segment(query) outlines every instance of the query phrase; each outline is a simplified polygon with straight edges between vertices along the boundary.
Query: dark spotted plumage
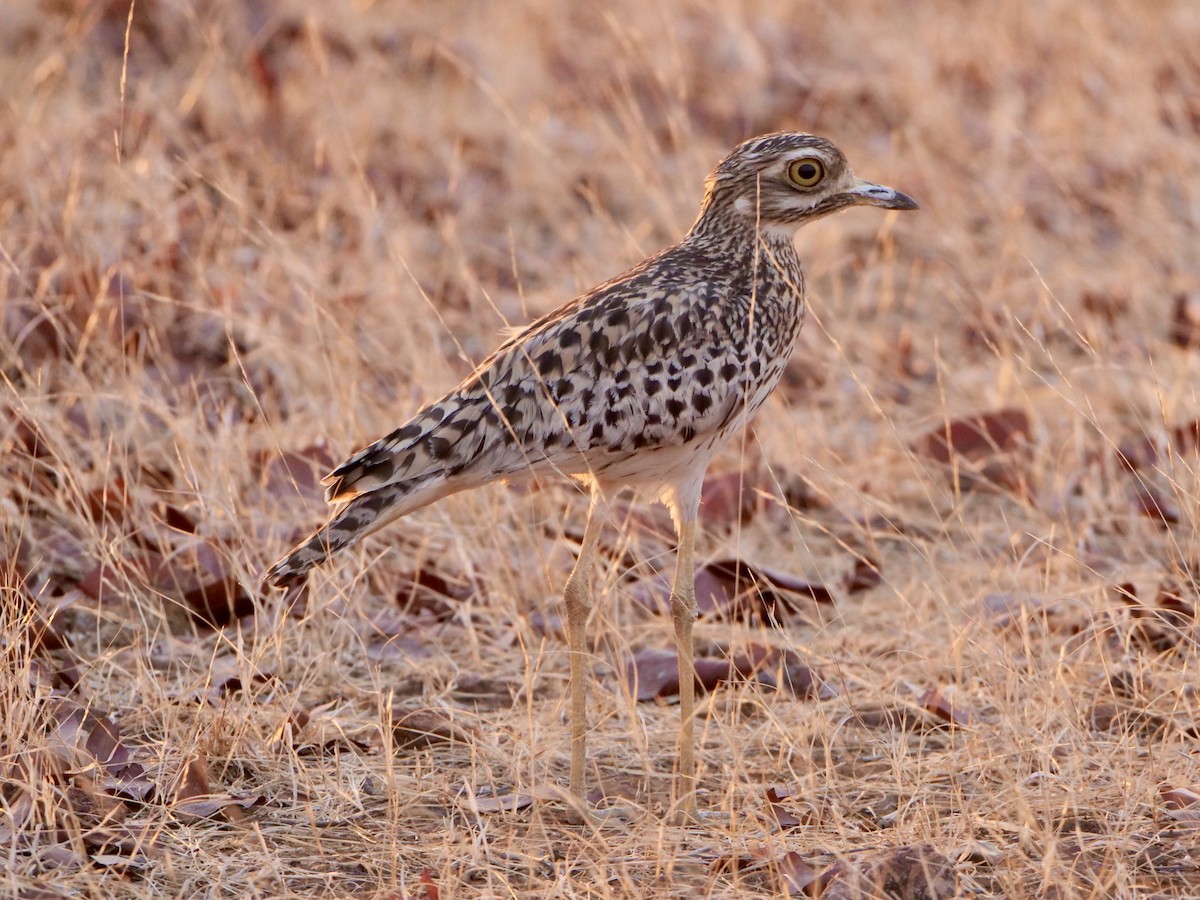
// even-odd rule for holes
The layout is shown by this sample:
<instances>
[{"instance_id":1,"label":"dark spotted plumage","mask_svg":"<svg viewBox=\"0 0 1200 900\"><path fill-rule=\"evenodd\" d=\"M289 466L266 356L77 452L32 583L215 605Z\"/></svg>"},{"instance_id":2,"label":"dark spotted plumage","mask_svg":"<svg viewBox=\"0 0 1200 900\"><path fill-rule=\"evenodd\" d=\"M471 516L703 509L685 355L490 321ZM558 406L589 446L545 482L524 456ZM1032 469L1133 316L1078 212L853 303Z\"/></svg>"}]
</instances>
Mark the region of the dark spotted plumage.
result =
<instances>
[{"instance_id":1,"label":"dark spotted plumage","mask_svg":"<svg viewBox=\"0 0 1200 900\"><path fill-rule=\"evenodd\" d=\"M854 178L843 156L829 141L809 135L782 132L753 139L738 146L710 175L698 219L683 240L532 323L500 346L469 378L395 431L351 457L326 478L328 501L344 505L328 523L271 568L266 578L279 585L295 584L315 565L388 522L451 493L500 480L555 472L589 481L596 497L625 484L651 491L669 505L681 533L681 579L675 594L689 617L691 534L702 476L714 453L753 415L779 381L804 316L804 278L792 239L799 225L853 204L912 210L917 204L900 192ZM590 520L580 562L567 587L568 614L580 615L595 529ZM686 664L690 673L690 627L677 618L681 642L687 632ZM580 788L582 761L573 753L572 788ZM690 747L680 767L690 777Z\"/></svg>"}]
</instances>

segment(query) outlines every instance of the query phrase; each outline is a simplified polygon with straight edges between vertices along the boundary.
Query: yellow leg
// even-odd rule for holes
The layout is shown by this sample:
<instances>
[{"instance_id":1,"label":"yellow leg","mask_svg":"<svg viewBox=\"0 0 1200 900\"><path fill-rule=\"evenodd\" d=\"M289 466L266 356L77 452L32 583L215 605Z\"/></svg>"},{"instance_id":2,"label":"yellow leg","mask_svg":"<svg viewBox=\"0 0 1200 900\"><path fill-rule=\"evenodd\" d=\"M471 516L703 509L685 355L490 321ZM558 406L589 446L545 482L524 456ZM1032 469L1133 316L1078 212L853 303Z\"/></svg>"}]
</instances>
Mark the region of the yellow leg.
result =
<instances>
[{"instance_id":1,"label":"yellow leg","mask_svg":"<svg viewBox=\"0 0 1200 900\"><path fill-rule=\"evenodd\" d=\"M679 542L675 579L671 599L677 651L680 695L679 774L679 787L682 801L681 812L685 821L696 817L695 793L696 784L694 718L694 690L695 684L694 663L693 624L696 617L696 605L694 583L694 553L695 515L683 518L678 524Z\"/></svg>"},{"instance_id":2,"label":"yellow leg","mask_svg":"<svg viewBox=\"0 0 1200 900\"><path fill-rule=\"evenodd\" d=\"M564 588L570 668L570 714L571 746L570 791L582 809L586 809L584 768L587 731L587 663L586 626L592 607L591 575L603 517L598 512L600 498L598 488L593 494L579 556Z\"/></svg>"}]
</instances>

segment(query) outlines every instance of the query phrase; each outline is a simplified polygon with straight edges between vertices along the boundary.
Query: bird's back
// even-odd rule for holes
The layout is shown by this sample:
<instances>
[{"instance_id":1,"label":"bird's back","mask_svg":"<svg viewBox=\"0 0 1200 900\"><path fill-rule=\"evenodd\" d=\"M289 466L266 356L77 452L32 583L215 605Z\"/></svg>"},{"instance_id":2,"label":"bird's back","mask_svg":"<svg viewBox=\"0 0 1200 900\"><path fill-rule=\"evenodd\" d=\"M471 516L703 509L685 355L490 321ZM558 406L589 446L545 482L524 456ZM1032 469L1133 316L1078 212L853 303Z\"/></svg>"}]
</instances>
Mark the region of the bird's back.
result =
<instances>
[{"instance_id":1,"label":"bird's back","mask_svg":"<svg viewBox=\"0 0 1200 900\"><path fill-rule=\"evenodd\" d=\"M766 246L751 236L739 247L726 236L718 247L687 239L538 320L506 342L450 393L420 409L407 423L350 457L324 480L328 501L347 504L327 525L266 573L274 583L288 584L324 558L395 519L447 495L492 482L554 472L615 485L661 488L694 464L702 469L717 449L762 403L781 375L803 315L803 277L790 238Z\"/></svg>"},{"instance_id":2,"label":"bird's back","mask_svg":"<svg viewBox=\"0 0 1200 900\"><path fill-rule=\"evenodd\" d=\"M419 411L408 423L351 457L327 478L329 501L344 501L398 482L433 478L441 488L456 482L459 490L495 480L551 472L637 484L636 458L650 459L656 451L717 441L739 427L768 394L783 370L802 317L802 277L790 240L762 263L758 279L740 259L715 266L706 249L683 242L542 318L506 342L457 388Z\"/></svg>"}]
</instances>

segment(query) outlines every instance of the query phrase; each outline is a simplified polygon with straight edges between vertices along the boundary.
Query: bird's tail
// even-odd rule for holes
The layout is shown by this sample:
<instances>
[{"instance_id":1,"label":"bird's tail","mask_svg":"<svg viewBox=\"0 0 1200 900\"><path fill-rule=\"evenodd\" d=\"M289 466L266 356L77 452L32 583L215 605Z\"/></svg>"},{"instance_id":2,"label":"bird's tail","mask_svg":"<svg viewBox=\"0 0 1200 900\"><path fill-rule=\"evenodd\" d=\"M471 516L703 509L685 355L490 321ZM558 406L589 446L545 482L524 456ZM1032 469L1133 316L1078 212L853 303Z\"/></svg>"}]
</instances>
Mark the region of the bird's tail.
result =
<instances>
[{"instance_id":1,"label":"bird's tail","mask_svg":"<svg viewBox=\"0 0 1200 900\"><path fill-rule=\"evenodd\" d=\"M348 547L397 518L437 499L445 493L436 482L444 482L444 478L434 475L386 485L352 499L323 526L269 568L263 577L263 582L280 587L287 587L301 583L312 568L323 563L334 554Z\"/></svg>"}]
</instances>

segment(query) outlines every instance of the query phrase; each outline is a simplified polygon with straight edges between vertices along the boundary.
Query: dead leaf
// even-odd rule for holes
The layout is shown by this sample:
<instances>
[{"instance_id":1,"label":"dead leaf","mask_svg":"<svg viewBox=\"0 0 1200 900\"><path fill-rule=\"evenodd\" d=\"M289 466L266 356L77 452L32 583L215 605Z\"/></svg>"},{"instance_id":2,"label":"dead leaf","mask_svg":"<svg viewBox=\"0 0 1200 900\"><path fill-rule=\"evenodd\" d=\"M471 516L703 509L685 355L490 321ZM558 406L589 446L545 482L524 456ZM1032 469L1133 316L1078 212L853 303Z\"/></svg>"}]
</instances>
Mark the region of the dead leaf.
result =
<instances>
[{"instance_id":1,"label":"dead leaf","mask_svg":"<svg viewBox=\"0 0 1200 900\"><path fill-rule=\"evenodd\" d=\"M473 742L474 736L468 729L454 722L447 711L427 707L405 711L396 711L393 715L392 730L397 749L423 749L445 743L458 743L469 744Z\"/></svg>"},{"instance_id":2,"label":"dead leaf","mask_svg":"<svg viewBox=\"0 0 1200 900\"><path fill-rule=\"evenodd\" d=\"M30 651L35 655L47 661L49 665L51 680L59 686L72 691L78 686L80 679L80 660L54 625L54 614L48 619L44 618L40 612L33 612L29 618L30 630ZM26 609L36 609L36 601L30 597L21 585L17 591L26 601Z\"/></svg>"},{"instance_id":3,"label":"dead leaf","mask_svg":"<svg viewBox=\"0 0 1200 900\"><path fill-rule=\"evenodd\" d=\"M196 756L187 762L176 784L171 812L178 817L185 819L209 819L221 812L230 821L240 821L244 812L267 803L264 795L247 798L231 796L227 793L211 793L210 788L207 761L204 757Z\"/></svg>"},{"instance_id":4,"label":"dead leaf","mask_svg":"<svg viewBox=\"0 0 1200 900\"><path fill-rule=\"evenodd\" d=\"M1047 626L1052 619L1058 618L1058 613L1050 602L1023 592L1014 593L990 593L985 595L980 602L982 618L990 625L998 629L1003 630L1031 621L1036 621Z\"/></svg>"},{"instance_id":5,"label":"dead leaf","mask_svg":"<svg viewBox=\"0 0 1200 900\"><path fill-rule=\"evenodd\" d=\"M841 577L841 583L835 587L786 572L730 557L715 560L696 570L694 581L698 615L723 617L736 621L756 621L778 625L797 615L813 614L810 603L832 603L836 589L852 593L868 589L881 581L876 562L863 558L856 559L853 569ZM670 583L660 575L637 582L631 589L634 598L648 608L660 613L669 611Z\"/></svg>"},{"instance_id":6,"label":"dead leaf","mask_svg":"<svg viewBox=\"0 0 1200 900\"><path fill-rule=\"evenodd\" d=\"M428 868L423 868L418 884L421 889L421 893L413 896L418 896L423 900L439 900L439 891Z\"/></svg>"},{"instance_id":7,"label":"dead leaf","mask_svg":"<svg viewBox=\"0 0 1200 900\"><path fill-rule=\"evenodd\" d=\"M477 586L468 579L450 577L437 570L429 561L414 571L403 574L395 580L399 586L395 594L396 602L403 611L411 615L429 614L437 621L447 621L456 615L462 602L472 597L477 591Z\"/></svg>"},{"instance_id":8,"label":"dead leaf","mask_svg":"<svg viewBox=\"0 0 1200 900\"><path fill-rule=\"evenodd\" d=\"M782 804L792 797L792 789L783 784L770 786L766 789L765 794L768 805L768 810L780 829L787 830L810 824L810 816L799 817L786 806Z\"/></svg>"},{"instance_id":9,"label":"dead leaf","mask_svg":"<svg viewBox=\"0 0 1200 900\"><path fill-rule=\"evenodd\" d=\"M157 791L157 785L148 777L146 767L140 763L134 762L113 770L101 780L101 787L113 797L137 803L145 803L151 795Z\"/></svg>"},{"instance_id":10,"label":"dead leaf","mask_svg":"<svg viewBox=\"0 0 1200 900\"><path fill-rule=\"evenodd\" d=\"M531 793L525 792L521 793L510 793L502 795L476 798L475 805L479 812L485 814L492 814L502 812L511 812L525 809L533 805L535 798Z\"/></svg>"},{"instance_id":11,"label":"dead leaf","mask_svg":"<svg viewBox=\"0 0 1200 900\"><path fill-rule=\"evenodd\" d=\"M866 727L884 729L892 731L921 732L935 726L933 716L924 713L922 709L906 703L898 703L890 706L872 706L855 709L851 715L847 717L847 721Z\"/></svg>"},{"instance_id":12,"label":"dead leaf","mask_svg":"<svg viewBox=\"0 0 1200 900\"><path fill-rule=\"evenodd\" d=\"M986 486L1002 488L1024 496L1031 494L1026 468L1020 454L1030 442L1030 423L1028 414L1021 410L1011 408L945 422L942 426L929 432L912 445L914 451L944 465L957 464L947 473L963 491Z\"/></svg>"},{"instance_id":13,"label":"dead leaf","mask_svg":"<svg viewBox=\"0 0 1200 900\"><path fill-rule=\"evenodd\" d=\"M472 801L477 811L483 814L490 814L519 811L528 808L537 802L548 801L561 801L569 797L563 788L553 784L543 784L521 790L497 795L489 794L480 794L475 796Z\"/></svg>"},{"instance_id":14,"label":"dead leaf","mask_svg":"<svg viewBox=\"0 0 1200 900\"><path fill-rule=\"evenodd\" d=\"M1200 783L1178 787L1163 786L1158 793L1167 809L1181 809L1193 806L1200 806Z\"/></svg>"},{"instance_id":15,"label":"dead leaf","mask_svg":"<svg viewBox=\"0 0 1200 900\"><path fill-rule=\"evenodd\" d=\"M1082 294L1080 302L1083 308L1089 312L1103 319L1110 325L1114 325L1118 319L1127 314L1129 310L1129 299L1126 295L1119 293L1111 293L1088 290Z\"/></svg>"},{"instance_id":16,"label":"dead leaf","mask_svg":"<svg viewBox=\"0 0 1200 900\"><path fill-rule=\"evenodd\" d=\"M205 699L215 705L231 695L244 691L255 685L267 684L277 680L275 672L261 670L249 663L245 657L232 653L227 653L213 658L208 668L207 676L203 684L184 696L185 699L194 700ZM244 680L248 675L249 683Z\"/></svg>"},{"instance_id":17,"label":"dead leaf","mask_svg":"<svg viewBox=\"0 0 1200 900\"><path fill-rule=\"evenodd\" d=\"M949 464L955 455L974 461L982 461L1001 453L1009 452L1022 446L1030 440L1030 421L1027 413L1017 408L1006 408L996 411L947 421L941 426L930 431L918 441L914 448L919 453L943 464Z\"/></svg>"},{"instance_id":18,"label":"dead leaf","mask_svg":"<svg viewBox=\"0 0 1200 900\"><path fill-rule=\"evenodd\" d=\"M814 862L799 851L787 851L776 862L784 890L790 895L821 896L827 882L824 865Z\"/></svg>"},{"instance_id":19,"label":"dead leaf","mask_svg":"<svg viewBox=\"0 0 1200 900\"><path fill-rule=\"evenodd\" d=\"M521 692L521 686L518 682L502 679L466 674L456 680L453 687L453 693L456 700L472 703L481 708L503 708L512 706L513 698Z\"/></svg>"},{"instance_id":20,"label":"dead leaf","mask_svg":"<svg viewBox=\"0 0 1200 900\"><path fill-rule=\"evenodd\" d=\"M825 887L820 895L823 900L858 900L865 897L886 897L901 900L948 900L957 895L958 885L957 872L953 863L929 844L917 844L866 853L840 860L822 874Z\"/></svg>"},{"instance_id":21,"label":"dead leaf","mask_svg":"<svg viewBox=\"0 0 1200 900\"><path fill-rule=\"evenodd\" d=\"M1200 292L1184 292L1177 293L1174 299L1169 336L1170 342L1178 347L1189 349L1200 345Z\"/></svg>"},{"instance_id":22,"label":"dead leaf","mask_svg":"<svg viewBox=\"0 0 1200 900\"><path fill-rule=\"evenodd\" d=\"M679 692L678 659L676 651L653 648L647 648L637 652L626 666L626 681L639 701L676 696ZM719 683L730 680L733 668L728 660L699 657L694 660L696 689L702 693L714 690Z\"/></svg>"},{"instance_id":23,"label":"dead leaf","mask_svg":"<svg viewBox=\"0 0 1200 900\"><path fill-rule=\"evenodd\" d=\"M700 516L705 525L711 528L730 528L736 524L744 525L750 522L757 511L759 481L758 474L743 470L736 470L707 476L702 485Z\"/></svg>"},{"instance_id":24,"label":"dead leaf","mask_svg":"<svg viewBox=\"0 0 1200 900\"><path fill-rule=\"evenodd\" d=\"M336 464L336 460L322 440L299 450L275 452L261 451L254 459L255 467L260 470L263 485L267 492L276 498L284 499L299 495L310 500L324 499L324 489L320 481Z\"/></svg>"},{"instance_id":25,"label":"dead leaf","mask_svg":"<svg viewBox=\"0 0 1200 900\"><path fill-rule=\"evenodd\" d=\"M1180 509L1173 499L1153 485L1139 481L1132 489L1132 500L1135 507L1143 516L1157 520L1165 525L1178 524L1181 520Z\"/></svg>"},{"instance_id":26,"label":"dead leaf","mask_svg":"<svg viewBox=\"0 0 1200 900\"><path fill-rule=\"evenodd\" d=\"M216 628L222 628L243 617L252 614L255 609L254 601L229 569L226 551L213 542L200 541L194 547L191 555L196 564L196 570L190 585L183 580L186 576L180 572L176 572L176 581L186 587L180 598L185 606L192 612L195 621Z\"/></svg>"},{"instance_id":27,"label":"dead leaf","mask_svg":"<svg viewBox=\"0 0 1200 900\"><path fill-rule=\"evenodd\" d=\"M1176 821L1200 823L1200 784L1173 787L1164 785L1158 790L1165 811L1168 816Z\"/></svg>"},{"instance_id":28,"label":"dead leaf","mask_svg":"<svg viewBox=\"0 0 1200 900\"><path fill-rule=\"evenodd\" d=\"M197 797L210 795L207 761L203 756L195 756L186 763L176 783L174 794L175 802L193 799Z\"/></svg>"},{"instance_id":29,"label":"dead leaf","mask_svg":"<svg viewBox=\"0 0 1200 900\"><path fill-rule=\"evenodd\" d=\"M178 603L190 612L194 621L216 628L224 627L254 611L254 601L228 569L224 551L211 541L197 540L185 551L178 552L169 559L152 550L125 557L114 563L102 563L94 567L78 584L80 591L100 603L125 600L128 590L146 591Z\"/></svg>"},{"instance_id":30,"label":"dead leaf","mask_svg":"<svg viewBox=\"0 0 1200 900\"><path fill-rule=\"evenodd\" d=\"M1153 468L1168 463L1173 456L1186 457L1194 456L1200 453L1200 418L1171 428L1161 433L1145 434L1139 438L1121 441L1117 451L1118 460L1129 472ZM1194 460L1184 460L1194 466Z\"/></svg>"},{"instance_id":31,"label":"dead leaf","mask_svg":"<svg viewBox=\"0 0 1200 900\"><path fill-rule=\"evenodd\" d=\"M1183 588L1173 580L1167 579L1160 583L1153 606L1138 599L1136 586L1131 583L1124 583L1117 586L1115 590L1118 599L1124 603L1132 620L1132 636L1137 644L1157 652L1166 652L1177 648L1181 645L1195 645L1200 643L1196 606L1185 598Z\"/></svg>"},{"instance_id":32,"label":"dead leaf","mask_svg":"<svg viewBox=\"0 0 1200 900\"><path fill-rule=\"evenodd\" d=\"M172 813L178 818L185 820L194 820L211 819L220 814L229 821L237 822L245 818L245 813L266 803L266 798L263 794L252 797L235 797L228 794L199 796L173 803L170 808Z\"/></svg>"},{"instance_id":33,"label":"dead leaf","mask_svg":"<svg viewBox=\"0 0 1200 900\"><path fill-rule=\"evenodd\" d=\"M65 698L60 698L55 703L53 710L54 736L62 749L68 749L81 754L88 768L97 767L104 773L115 775L130 765L134 752L121 741L119 724L115 718Z\"/></svg>"},{"instance_id":34,"label":"dead leaf","mask_svg":"<svg viewBox=\"0 0 1200 900\"><path fill-rule=\"evenodd\" d=\"M789 648L780 649L772 646L754 643L749 645L733 658L733 668L742 679L786 690L794 697L803 698L813 697L828 698L835 695L833 689L823 682L818 673L795 651Z\"/></svg>"},{"instance_id":35,"label":"dead leaf","mask_svg":"<svg viewBox=\"0 0 1200 900\"><path fill-rule=\"evenodd\" d=\"M946 689L936 687L928 690L923 694L918 702L922 709L950 727L960 727L968 725L971 719L970 713L961 702L956 702L952 693Z\"/></svg>"},{"instance_id":36,"label":"dead leaf","mask_svg":"<svg viewBox=\"0 0 1200 900\"><path fill-rule=\"evenodd\" d=\"M713 692L722 683L734 681L752 681L777 689L786 689L796 697L821 696L825 690L815 672L795 653L755 644L732 659L700 656L694 659L695 687L699 693ZM639 702L676 696L679 692L678 659L676 651L657 648L643 648L625 666L625 680ZM782 684L776 672L781 673Z\"/></svg>"}]
</instances>

